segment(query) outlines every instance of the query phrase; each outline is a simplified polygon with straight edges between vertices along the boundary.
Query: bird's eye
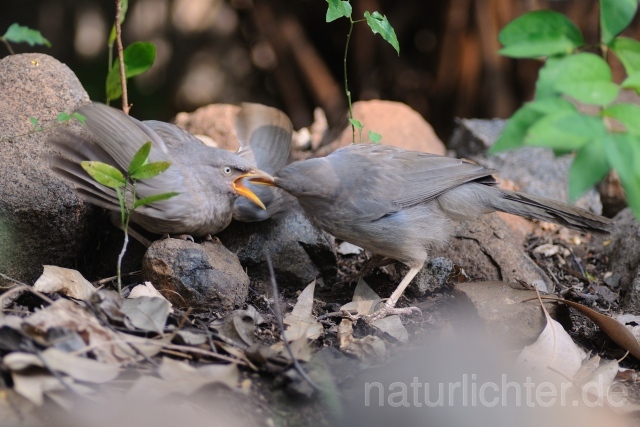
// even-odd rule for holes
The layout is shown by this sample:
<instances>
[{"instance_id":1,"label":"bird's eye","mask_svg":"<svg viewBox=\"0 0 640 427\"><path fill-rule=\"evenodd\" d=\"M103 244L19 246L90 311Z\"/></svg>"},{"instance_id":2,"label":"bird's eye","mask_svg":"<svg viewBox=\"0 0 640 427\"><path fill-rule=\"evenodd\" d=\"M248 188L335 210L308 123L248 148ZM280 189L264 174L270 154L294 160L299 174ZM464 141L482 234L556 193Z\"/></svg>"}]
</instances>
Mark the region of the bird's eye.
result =
<instances>
[{"instance_id":1,"label":"bird's eye","mask_svg":"<svg viewBox=\"0 0 640 427\"><path fill-rule=\"evenodd\" d=\"M227 166L224 166L222 169L223 173L226 175L232 174L231 173L232 171L231 167Z\"/></svg>"}]
</instances>

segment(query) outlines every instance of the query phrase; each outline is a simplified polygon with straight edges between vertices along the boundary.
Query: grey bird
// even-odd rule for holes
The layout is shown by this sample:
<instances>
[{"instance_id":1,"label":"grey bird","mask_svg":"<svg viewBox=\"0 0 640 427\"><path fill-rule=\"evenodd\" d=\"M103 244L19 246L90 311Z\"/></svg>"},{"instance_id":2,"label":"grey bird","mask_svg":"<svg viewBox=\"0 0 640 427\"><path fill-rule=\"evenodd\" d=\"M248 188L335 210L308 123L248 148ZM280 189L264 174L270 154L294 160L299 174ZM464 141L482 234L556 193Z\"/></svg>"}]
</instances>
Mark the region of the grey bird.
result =
<instances>
[{"instance_id":1,"label":"grey bird","mask_svg":"<svg viewBox=\"0 0 640 427\"><path fill-rule=\"evenodd\" d=\"M246 160L232 152L207 146L188 132L171 124L158 121L141 122L116 109L96 102L80 107L77 111L86 118L86 126L91 135L91 139L66 131L49 141L65 155L51 157L52 170L73 184L76 194L92 203L110 210L119 211L120 207L115 191L96 182L80 167L80 162L87 160L98 161L112 165L125 172L132 158L144 143L151 140L152 146L148 162L168 161L172 164L165 172L155 177L137 182L137 194L139 198L167 192L178 192L178 196L139 207L132 213L131 220L150 232L161 234L185 234L193 236L203 236L218 233L231 223L234 203L239 196L244 196L263 209L264 205L254 193L244 186L244 177L258 177L267 182L273 180L270 175L256 168Z\"/></svg>"},{"instance_id":2,"label":"grey bird","mask_svg":"<svg viewBox=\"0 0 640 427\"><path fill-rule=\"evenodd\" d=\"M290 119L281 111L275 108L259 104L243 103L236 121L236 131L240 144L238 155L260 170L272 175L287 164L291 150L292 134L292 125ZM266 219L279 217L291 207L294 198L280 188L250 184L249 179L244 179L244 185L262 201L266 209L261 208L247 198L236 198L233 209L233 219L245 222L261 221Z\"/></svg>"},{"instance_id":3,"label":"grey bird","mask_svg":"<svg viewBox=\"0 0 640 427\"><path fill-rule=\"evenodd\" d=\"M453 234L455 221L473 219L490 212L499 211L530 218L553 222L568 227L598 234L611 232L613 224L611 220L584 210L542 197L500 189L492 175L495 171L467 161L383 145L356 144L339 149L328 156L293 163L274 174L274 184L295 196L307 215L322 229L338 238L359 246L375 254L400 261L408 265L410 270L381 309L366 319L372 321L393 313L409 314L416 308L396 309L395 305L405 289L424 264L430 251L445 243ZM259 177L252 182L263 182Z\"/></svg>"}]
</instances>

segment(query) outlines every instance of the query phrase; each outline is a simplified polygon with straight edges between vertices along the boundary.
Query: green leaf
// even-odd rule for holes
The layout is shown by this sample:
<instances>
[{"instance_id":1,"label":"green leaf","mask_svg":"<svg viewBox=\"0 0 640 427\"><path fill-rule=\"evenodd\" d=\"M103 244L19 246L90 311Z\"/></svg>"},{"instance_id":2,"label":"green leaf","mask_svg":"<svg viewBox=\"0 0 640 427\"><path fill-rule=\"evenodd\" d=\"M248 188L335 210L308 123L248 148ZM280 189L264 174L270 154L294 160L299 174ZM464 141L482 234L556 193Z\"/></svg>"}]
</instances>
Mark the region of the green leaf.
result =
<instances>
[{"instance_id":1,"label":"green leaf","mask_svg":"<svg viewBox=\"0 0 640 427\"><path fill-rule=\"evenodd\" d=\"M573 112L577 111L574 105L562 98L557 97L555 98L545 98L533 101L526 104L517 111L514 114L509 120L500 136L494 144L489 150L490 155L506 150L520 147L524 145L524 139L530 127L544 116L564 111L569 112Z\"/></svg>"},{"instance_id":2,"label":"green leaf","mask_svg":"<svg viewBox=\"0 0 640 427\"><path fill-rule=\"evenodd\" d=\"M34 125L35 127L39 127L39 123L37 118L31 117L29 119L33 126Z\"/></svg>"},{"instance_id":3,"label":"green leaf","mask_svg":"<svg viewBox=\"0 0 640 427\"><path fill-rule=\"evenodd\" d=\"M139 169L143 165L147 162L151 147L151 142L149 141L142 145L140 149L136 152L131 161L128 168L128 173L133 176Z\"/></svg>"},{"instance_id":4,"label":"green leaf","mask_svg":"<svg viewBox=\"0 0 640 427\"><path fill-rule=\"evenodd\" d=\"M597 138L585 145L578 151L569 171L569 194L570 200L574 201L594 185L602 180L606 175L610 167L604 147L603 139Z\"/></svg>"},{"instance_id":5,"label":"green leaf","mask_svg":"<svg viewBox=\"0 0 640 427\"><path fill-rule=\"evenodd\" d=\"M56 120L58 123L65 122L70 120L72 116L69 114L65 112L60 112L56 119Z\"/></svg>"},{"instance_id":6,"label":"green leaf","mask_svg":"<svg viewBox=\"0 0 640 427\"><path fill-rule=\"evenodd\" d=\"M77 112L74 112L72 116L82 124L85 125L86 123L86 117L81 114Z\"/></svg>"},{"instance_id":7,"label":"green leaf","mask_svg":"<svg viewBox=\"0 0 640 427\"><path fill-rule=\"evenodd\" d=\"M326 22L331 22L341 17L350 17L352 13L352 7L348 1L332 0L327 0L328 4L328 9L326 15Z\"/></svg>"},{"instance_id":8,"label":"green leaf","mask_svg":"<svg viewBox=\"0 0 640 427\"><path fill-rule=\"evenodd\" d=\"M583 103L597 105L606 105L614 101L619 92L619 86L612 82L612 75L610 67L601 57L590 53L582 53L559 58L550 58L540 71L536 89L536 99L561 94L565 94Z\"/></svg>"},{"instance_id":9,"label":"green leaf","mask_svg":"<svg viewBox=\"0 0 640 427\"><path fill-rule=\"evenodd\" d=\"M159 201L166 200L180 194L181 193L175 192L167 192L169 193L164 193L150 196L140 199L135 202L133 206L133 210L141 206L149 204L155 202Z\"/></svg>"},{"instance_id":10,"label":"green leaf","mask_svg":"<svg viewBox=\"0 0 640 427\"><path fill-rule=\"evenodd\" d=\"M623 124L627 131L639 136L640 136L640 106L635 104L621 103L620 104L616 104L604 109L601 114L606 117L611 117Z\"/></svg>"},{"instance_id":11,"label":"green leaf","mask_svg":"<svg viewBox=\"0 0 640 427\"><path fill-rule=\"evenodd\" d=\"M349 121L353 126L359 130L362 130L363 128L363 126L361 122L355 119L351 119L350 117Z\"/></svg>"},{"instance_id":12,"label":"green leaf","mask_svg":"<svg viewBox=\"0 0 640 427\"><path fill-rule=\"evenodd\" d=\"M517 58L533 58L563 54L567 54L584 45L584 40L580 31L564 14L547 10L540 10L527 13L510 22L499 32L499 41L504 46L498 53L507 56Z\"/></svg>"},{"instance_id":13,"label":"green leaf","mask_svg":"<svg viewBox=\"0 0 640 427\"><path fill-rule=\"evenodd\" d=\"M640 176L636 165L640 164L640 138L631 134L615 133L609 135L604 139L605 149L609 162L613 168L617 171L626 192L628 205L632 210L636 218L640 218Z\"/></svg>"},{"instance_id":14,"label":"green leaf","mask_svg":"<svg viewBox=\"0 0 640 427\"><path fill-rule=\"evenodd\" d=\"M154 63L156 52L156 48L153 43L145 42L135 42L124 49L123 56L125 67L125 72L126 78L134 77L148 70ZM116 99L122 95L121 89L119 63L117 59L113 65L107 76L106 85L106 93L108 99Z\"/></svg>"},{"instance_id":15,"label":"green leaf","mask_svg":"<svg viewBox=\"0 0 640 427\"><path fill-rule=\"evenodd\" d=\"M578 112L569 112L563 111L558 113L548 115L542 118L533 125L528 131L524 141L526 145L542 146L562 150L575 150L580 148L589 142L596 138L603 138L606 134L606 127L601 119L593 116L584 115Z\"/></svg>"},{"instance_id":16,"label":"green leaf","mask_svg":"<svg viewBox=\"0 0 640 427\"><path fill-rule=\"evenodd\" d=\"M167 170L171 164L170 162L166 161L162 161L160 162L146 163L138 168L135 173L130 174L131 178L138 180L146 179L154 177Z\"/></svg>"},{"instance_id":17,"label":"green leaf","mask_svg":"<svg viewBox=\"0 0 640 427\"><path fill-rule=\"evenodd\" d=\"M14 43L20 43L25 42L31 46L38 45L44 45L50 48L51 44L46 38L45 39L39 31L31 29L28 27L15 23L10 26L1 38Z\"/></svg>"},{"instance_id":18,"label":"green leaf","mask_svg":"<svg viewBox=\"0 0 640 427\"><path fill-rule=\"evenodd\" d=\"M387 18L376 11L370 14L368 11L365 11L364 15L367 22L373 33L375 34L379 33L383 38L385 40L392 45L399 55L400 49L398 41L395 32L393 28L388 21Z\"/></svg>"},{"instance_id":19,"label":"green leaf","mask_svg":"<svg viewBox=\"0 0 640 427\"><path fill-rule=\"evenodd\" d=\"M638 93L640 94L640 71L638 71L631 74L622 82L621 86L626 89L630 89L634 90Z\"/></svg>"},{"instance_id":20,"label":"green leaf","mask_svg":"<svg viewBox=\"0 0 640 427\"><path fill-rule=\"evenodd\" d=\"M601 42L607 45L611 43L615 37L625 29L632 20L636 12L638 5L638 0L600 0L600 16Z\"/></svg>"},{"instance_id":21,"label":"green leaf","mask_svg":"<svg viewBox=\"0 0 640 427\"><path fill-rule=\"evenodd\" d=\"M616 37L609 47L611 48L623 65L627 74L630 75L636 72L640 71L640 42L630 38L624 37Z\"/></svg>"},{"instance_id":22,"label":"green leaf","mask_svg":"<svg viewBox=\"0 0 640 427\"><path fill-rule=\"evenodd\" d=\"M369 131L368 133L368 137L371 142L375 144L379 144L382 139L382 135L372 131Z\"/></svg>"},{"instance_id":23,"label":"green leaf","mask_svg":"<svg viewBox=\"0 0 640 427\"><path fill-rule=\"evenodd\" d=\"M110 188L117 188L126 186L126 181L123 175L119 170L112 166L101 162L93 161L84 161L80 163L82 168L96 181L101 184Z\"/></svg>"},{"instance_id":24,"label":"green leaf","mask_svg":"<svg viewBox=\"0 0 640 427\"><path fill-rule=\"evenodd\" d=\"M122 225L126 224L125 217L127 212L127 208L126 208L123 194L121 190L122 187L116 187L115 189L120 206L121 218L121 223Z\"/></svg>"}]
</instances>

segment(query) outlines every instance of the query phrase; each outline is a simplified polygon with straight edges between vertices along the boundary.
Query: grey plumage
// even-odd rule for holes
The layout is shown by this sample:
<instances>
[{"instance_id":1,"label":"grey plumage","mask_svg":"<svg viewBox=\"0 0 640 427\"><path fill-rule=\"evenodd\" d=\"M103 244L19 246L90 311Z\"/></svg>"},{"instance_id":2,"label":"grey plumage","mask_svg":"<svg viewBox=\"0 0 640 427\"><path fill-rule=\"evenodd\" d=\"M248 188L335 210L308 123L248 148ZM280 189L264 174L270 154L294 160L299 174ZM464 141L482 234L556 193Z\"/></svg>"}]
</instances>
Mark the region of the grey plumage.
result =
<instances>
[{"instance_id":1,"label":"grey plumage","mask_svg":"<svg viewBox=\"0 0 640 427\"><path fill-rule=\"evenodd\" d=\"M259 104L243 103L236 122L236 131L240 144L238 154L250 163L259 169L270 174L277 172L287 164L291 148L292 132L292 125L289 119L284 113L277 109ZM262 209L247 199L239 198L235 201L233 209L233 218L240 221L248 222L259 221L278 216L290 208L293 202L293 197L278 188L251 184L245 178L245 185L258 196L267 209Z\"/></svg>"},{"instance_id":2,"label":"grey plumage","mask_svg":"<svg viewBox=\"0 0 640 427\"><path fill-rule=\"evenodd\" d=\"M295 196L309 217L321 228L339 238L357 245L374 253L406 263L412 268L384 307L389 313L404 289L424 264L430 250L444 243L452 236L455 221L476 218L485 213L499 211L558 223L565 226L595 233L607 233L613 228L612 221L584 210L541 197L500 189L491 174L495 172L480 165L457 159L381 145L359 144L345 147L325 157L296 162L280 170L274 177L275 184Z\"/></svg>"},{"instance_id":3,"label":"grey plumage","mask_svg":"<svg viewBox=\"0 0 640 427\"><path fill-rule=\"evenodd\" d=\"M137 185L137 193L140 198L156 194L175 191L180 193L171 199L152 203L139 208L132 214L132 221L153 233L188 234L199 236L217 233L226 227L232 219L232 206L238 195L234 182L242 175L257 170L249 163L234 153L206 146L189 133L171 124L153 121L141 122L113 108L101 104L93 103L79 107L78 112L86 117L86 125L92 136L91 141L68 131L62 132L49 141L65 155L53 157L51 161L52 169L73 184L77 193L92 203L116 211L120 210L115 191L97 183L80 167L79 162L86 160L97 160L117 167L125 172L133 156L145 142L151 141L152 146L148 162L168 161L172 164L165 172L153 178L140 181Z\"/></svg>"}]
</instances>

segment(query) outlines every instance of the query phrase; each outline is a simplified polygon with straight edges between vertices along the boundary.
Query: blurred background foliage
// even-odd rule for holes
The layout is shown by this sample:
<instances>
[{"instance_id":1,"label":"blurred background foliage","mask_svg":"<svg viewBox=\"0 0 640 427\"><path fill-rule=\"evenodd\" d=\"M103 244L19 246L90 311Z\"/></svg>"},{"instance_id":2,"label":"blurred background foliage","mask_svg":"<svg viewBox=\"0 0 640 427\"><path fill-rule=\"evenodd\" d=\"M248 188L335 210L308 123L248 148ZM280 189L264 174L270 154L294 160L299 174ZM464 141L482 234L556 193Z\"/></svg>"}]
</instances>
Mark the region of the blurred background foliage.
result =
<instances>
[{"instance_id":1,"label":"blurred background foliage","mask_svg":"<svg viewBox=\"0 0 640 427\"><path fill-rule=\"evenodd\" d=\"M346 121L346 101L342 87L343 55L348 23L345 19L325 24L326 0L130 0L129 11L123 27L123 42L125 46L135 41L151 41L157 46L156 64L147 72L129 81L129 100L133 107L131 114L142 119L169 120L180 111L189 111L211 103L259 102L280 107L292 118L296 129L312 123L314 107L322 107L333 125ZM401 49L400 56L381 38L373 35L365 24L355 25L349 52L349 83L354 101L378 98L404 102L422 114L433 126L442 140L447 140L453 128L455 117L508 117L525 101L531 99L539 63L532 60L516 61L498 56L498 32L511 20L530 10L546 8L564 13L583 30L587 44L598 41L598 0L458 0L438 1L416 0L352 0L355 17L361 17L365 10L377 10L386 15L396 31ZM37 51L49 54L68 65L76 74L93 100L105 101L104 83L107 72L107 39L115 14L114 0L1 0L0 5L0 34L14 22L39 30L52 44L51 48L14 45L16 53ZM640 29L637 18L624 35L640 39ZM621 65L611 58L615 81L619 82L624 74ZM1 45L0 58L10 53Z\"/></svg>"}]
</instances>

